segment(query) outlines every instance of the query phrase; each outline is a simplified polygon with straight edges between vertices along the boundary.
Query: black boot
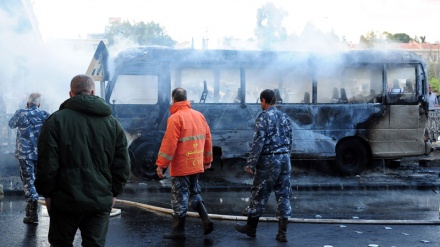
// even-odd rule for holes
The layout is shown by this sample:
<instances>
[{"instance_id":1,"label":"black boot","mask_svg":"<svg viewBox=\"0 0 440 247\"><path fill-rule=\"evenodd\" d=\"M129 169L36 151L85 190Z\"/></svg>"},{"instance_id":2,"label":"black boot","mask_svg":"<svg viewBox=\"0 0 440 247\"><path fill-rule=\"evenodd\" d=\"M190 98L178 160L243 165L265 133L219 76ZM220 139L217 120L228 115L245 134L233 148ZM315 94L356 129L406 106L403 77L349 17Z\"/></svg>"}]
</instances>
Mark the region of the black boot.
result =
<instances>
[{"instance_id":1,"label":"black boot","mask_svg":"<svg viewBox=\"0 0 440 247\"><path fill-rule=\"evenodd\" d=\"M181 217L180 215L173 215L172 218L172 229L171 233L167 233L163 234L163 238L170 239L184 239L186 238L185 231L185 224L186 216Z\"/></svg>"},{"instance_id":2,"label":"black boot","mask_svg":"<svg viewBox=\"0 0 440 247\"><path fill-rule=\"evenodd\" d=\"M256 237L256 231L259 219L258 217L254 218L248 216L246 225L242 225L238 224L235 226L235 229L240 232L246 234L250 237Z\"/></svg>"},{"instance_id":3,"label":"black boot","mask_svg":"<svg viewBox=\"0 0 440 247\"><path fill-rule=\"evenodd\" d=\"M199 201L196 207L196 209L199 214L199 215L203 222L203 226L204 234L206 235L210 234L213 230L213 223L209 217L203 202L201 202Z\"/></svg>"},{"instance_id":4,"label":"black boot","mask_svg":"<svg viewBox=\"0 0 440 247\"><path fill-rule=\"evenodd\" d=\"M276 241L277 240L281 242L288 242L286 236L287 232L287 228L288 220L287 218L281 218L283 219L279 219L278 235L277 233L276 237Z\"/></svg>"},{"instance_id":5,"label":"black boot","mask_svg":"<svg viewBox=\"0 0 440 247\"><path fill-rule=\"evenodd\" d=\"M26 204L25 211L25 216L28 217L30 216L30 210L32 202L30 201L29 200Z\"/></svg>"},{"instance_id":6,"label":"black boot","mask_svg":"<svg viewBox=\"0 0 440 247\"><path fill-rule=\"evenodd\" d=\"M32 201L27 203L29 204L25 207L28 211L27 213L26 211L26 216L23 220L23 223L33 223L38 224L38 201L36 200Z\"/></svg>"}]
</instances>

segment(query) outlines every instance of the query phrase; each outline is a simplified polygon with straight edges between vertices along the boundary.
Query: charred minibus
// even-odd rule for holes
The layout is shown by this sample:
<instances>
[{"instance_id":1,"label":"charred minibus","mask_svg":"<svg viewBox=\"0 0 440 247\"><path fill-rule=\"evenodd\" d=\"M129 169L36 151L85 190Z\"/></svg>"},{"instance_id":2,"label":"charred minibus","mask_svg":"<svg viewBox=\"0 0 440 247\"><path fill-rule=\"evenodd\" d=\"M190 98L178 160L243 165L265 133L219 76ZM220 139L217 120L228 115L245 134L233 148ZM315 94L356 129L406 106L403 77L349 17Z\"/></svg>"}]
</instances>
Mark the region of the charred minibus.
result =
<instances>
[{"instance_id":1,"label":"charred minibus","mask_svg":"<svg viewBox=\"0 0 440 247\"><path fill-rule=\"evenodd\" d=\"M97 81L101 81L102 96L111 106L115 117L120 121L130 141L129 149L132 160L133 175L144 178L156 178L155 163L168 118L172 90L177 87L185 88L193 108L203 113L211 129L215 156L220 160L246 158L253 140L255 119L261 111L258 94L265 89L273 89L277 95L277 108L290 116L294 123L293 148L290 155L293 160L326 160L343 174L351 175L358 174L374 160L389 160L428 154L431 148L427 130L428 114L428 98L427 73L424 61L411 52L366 50L329 53L317 53L301 52L175 49L154 47L138 47L126 49L111 59L104 44L100 43L88 71Z\"/></svg>"}]
</instances>

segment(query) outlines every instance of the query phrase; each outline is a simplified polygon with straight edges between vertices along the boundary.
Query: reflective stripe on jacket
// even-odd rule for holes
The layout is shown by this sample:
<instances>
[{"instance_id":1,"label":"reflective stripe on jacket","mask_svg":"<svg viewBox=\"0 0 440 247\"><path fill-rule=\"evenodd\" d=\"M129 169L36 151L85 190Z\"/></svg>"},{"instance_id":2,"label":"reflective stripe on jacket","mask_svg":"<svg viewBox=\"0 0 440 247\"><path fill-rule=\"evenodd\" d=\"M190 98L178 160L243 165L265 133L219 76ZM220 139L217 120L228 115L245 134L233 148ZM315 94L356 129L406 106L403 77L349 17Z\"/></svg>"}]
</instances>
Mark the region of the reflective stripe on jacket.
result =
<instances>
[{"instance_id":1,"label":"reflective stripe on jacket","mask_svg":"<svg viewBox=\"0 0 440 247\"><path fill-rule=\"evenodd\" d=\"M211 163L213 159L212 152L212 141L209 127L203 115L199 112L192 109L189 101L181 101L173 104L170 108L171 115L167 122L167 128L158 154L157 165L162 168L167 168L170 164L170 176L185 176L200 173L204 171L204 164Z\"/></svg>"}]
</instances>

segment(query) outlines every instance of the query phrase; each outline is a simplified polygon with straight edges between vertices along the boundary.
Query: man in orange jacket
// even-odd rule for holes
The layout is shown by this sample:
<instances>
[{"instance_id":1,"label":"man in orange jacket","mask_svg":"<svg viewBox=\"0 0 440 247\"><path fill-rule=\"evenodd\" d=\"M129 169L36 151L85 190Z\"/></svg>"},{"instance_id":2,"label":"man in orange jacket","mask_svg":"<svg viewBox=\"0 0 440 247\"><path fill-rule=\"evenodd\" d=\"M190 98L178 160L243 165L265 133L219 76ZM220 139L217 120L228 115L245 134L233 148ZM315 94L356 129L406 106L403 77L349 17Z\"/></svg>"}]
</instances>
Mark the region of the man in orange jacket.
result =
<instances>
[{"instance_id":1,"label":"man in orange jacket","mask_svg":"<svg viewBox=\"0 0 440 247\"><path fill-rule=\"evenodd\" d=\"M186 238L185 231L185 223L188 204L198 212L203 222L203 228L205 236L213 231L213 223L210 219L204 206L204 202L200 194L201 190L198 180L199 174L210 168L213 159L210 129L203 115L199 112L192 109L190 103L187 99L187 94L185 89L181 88L177 88L172 91L172 104L170 108L171 115L167 122L167 127L158 155L156 163L158 178L164 178L163 170L170 165L171 186L173 218L172 231L163 235L164 238L173 239L182 239Z\"/></svg>"}]
</instances>

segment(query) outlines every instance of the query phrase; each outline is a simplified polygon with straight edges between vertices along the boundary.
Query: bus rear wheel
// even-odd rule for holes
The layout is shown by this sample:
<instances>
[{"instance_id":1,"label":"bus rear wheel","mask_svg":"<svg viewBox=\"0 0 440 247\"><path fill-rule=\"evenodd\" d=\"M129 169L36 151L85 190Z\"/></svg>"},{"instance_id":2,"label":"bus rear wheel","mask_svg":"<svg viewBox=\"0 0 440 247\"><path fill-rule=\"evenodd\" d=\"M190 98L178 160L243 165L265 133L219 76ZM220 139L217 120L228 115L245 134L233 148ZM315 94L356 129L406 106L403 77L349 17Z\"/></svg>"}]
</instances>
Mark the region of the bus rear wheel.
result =
<instances>
[{"instance_id":1,"label":"bus rear wheel","mask_svg":"<svg viewBox=\"0 0 440 247\"><path fill-rule=\"evenodd\" d=\"M354 139L343 141L343 142L337 145L336 152L336 166L339 172L344 175L358 175L364 170L367 165L369 161L369 155L366 146L359 141Z\"/></svg>"}]
</instances>

